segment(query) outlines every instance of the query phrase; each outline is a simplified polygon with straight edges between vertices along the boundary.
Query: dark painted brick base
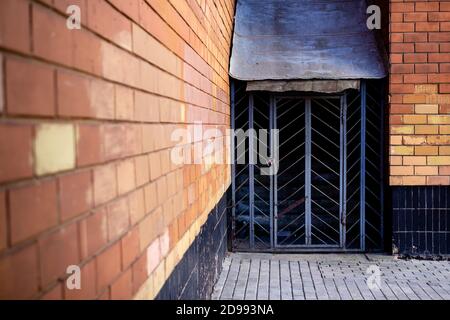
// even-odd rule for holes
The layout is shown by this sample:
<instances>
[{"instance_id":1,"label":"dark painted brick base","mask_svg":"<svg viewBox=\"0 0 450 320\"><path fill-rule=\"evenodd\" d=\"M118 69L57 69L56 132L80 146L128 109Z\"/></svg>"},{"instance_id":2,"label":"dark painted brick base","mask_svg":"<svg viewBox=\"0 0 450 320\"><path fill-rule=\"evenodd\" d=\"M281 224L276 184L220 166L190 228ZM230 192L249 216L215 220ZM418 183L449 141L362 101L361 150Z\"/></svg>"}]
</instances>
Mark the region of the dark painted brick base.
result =
<instances>
[{"instance_id":1,"label":"dark painted brick base","mask_svg":"<svg viewBox=\"0 0 450 320\"><path fill-rule=\"evenodd\" d=\"M413 187L392 187L392 194L393 216L393 241L394 251L400 254L417 255L446 255L450 254L450 186L415 186Z\"/></svg>"},{"instance_id":2,"label":"dark painted brick base","mask_svg":"<svg viewBox=\"0 0 450 320\"><path fill-rule=\"evenodd\" d=\"M223 260L227 251L227 216L226 193L216 206L211 212L207 221L203 226L199 234L172 273L160 291L156 299L165 300L190 300L209 299L216 280L221 270Z\"/></svg>"}]
</instances>

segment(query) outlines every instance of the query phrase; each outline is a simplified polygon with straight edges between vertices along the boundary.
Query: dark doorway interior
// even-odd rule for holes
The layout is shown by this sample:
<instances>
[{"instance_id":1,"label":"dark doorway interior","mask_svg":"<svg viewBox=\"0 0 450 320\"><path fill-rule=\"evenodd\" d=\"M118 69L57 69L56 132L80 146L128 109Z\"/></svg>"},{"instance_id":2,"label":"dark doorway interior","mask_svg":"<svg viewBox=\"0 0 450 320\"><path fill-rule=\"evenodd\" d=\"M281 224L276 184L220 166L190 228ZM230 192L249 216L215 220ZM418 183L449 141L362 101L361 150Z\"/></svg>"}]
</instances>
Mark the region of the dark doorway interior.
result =
<instances>
[{"instance_id":1,"label":"dark doorway interior","mask_svg":"<svg viewBox=\"0 0 450 320\"><path fill-rule=\"evenodd\" d=\"M255 139L235 140L235 151L245 146L245 153L236 152L233 170L232 248L237 251L372 251L383 250L384 157L383 128L384 117L382 85L380 81L362 81L360 90L348 90L341 94L323 95L304 93L274 94L266 92L246 92L244 82L234 81L232 88L232 116L233 128L245 130L255 129ZM272 175L261 174L261 170L270 166L269 157L274 155L275 128L278 133L278 170ZM270 133L268 141L264 141L259 133L262 128ZM266 158L260 148L269 150ZM248 150L259 150L258 156Z\"/></svg>"}]
</instances>

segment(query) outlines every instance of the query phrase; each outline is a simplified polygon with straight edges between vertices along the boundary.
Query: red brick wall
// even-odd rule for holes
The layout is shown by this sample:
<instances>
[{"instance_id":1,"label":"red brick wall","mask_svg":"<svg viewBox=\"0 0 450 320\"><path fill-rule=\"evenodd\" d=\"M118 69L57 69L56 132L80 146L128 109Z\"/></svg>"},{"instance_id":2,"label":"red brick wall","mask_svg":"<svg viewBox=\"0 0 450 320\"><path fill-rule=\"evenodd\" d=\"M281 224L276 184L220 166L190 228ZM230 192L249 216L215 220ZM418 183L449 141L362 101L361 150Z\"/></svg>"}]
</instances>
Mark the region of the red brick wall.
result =
<instances>
[{"instance_id":1,"label":"red brick wall","mask_svg":"<svg viewBox=\"0 0 450 320\"><path fill-rule=\"evenodd\" d=\"M391 51L390 84L390 185L450 185L450 1L390 0L390 47Z\"/></svg>"},{"instance_id":2,"label":"red brick wall","mask_svg":"<svg viewBox=\"0 0 450 320\"><path fill-rule=\"evenodd\" d=\"M74 299L79 298L153 298L198 232L208 213L229 185L230 173L228 165L175 165L170 161L171 131L201 120L205 125L222 129L229 128L229 96L228 67L234 0L0 0L0 298ZM65 285L67 265L80 265L82 273L82 290L68 290ZM81 7L82 30L66 29L66 8L71 3Z\"/></svg>"}]
</instances>

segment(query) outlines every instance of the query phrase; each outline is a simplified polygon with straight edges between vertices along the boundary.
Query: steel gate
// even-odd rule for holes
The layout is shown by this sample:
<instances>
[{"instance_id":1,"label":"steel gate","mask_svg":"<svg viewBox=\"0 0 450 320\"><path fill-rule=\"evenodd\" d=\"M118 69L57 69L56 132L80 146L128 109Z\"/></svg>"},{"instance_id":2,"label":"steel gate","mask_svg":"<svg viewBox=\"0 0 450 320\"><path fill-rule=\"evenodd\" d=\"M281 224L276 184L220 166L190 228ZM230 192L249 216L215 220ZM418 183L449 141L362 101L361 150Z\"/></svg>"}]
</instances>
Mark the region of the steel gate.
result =
<instances>
[{"instance_id":1,"label":"steel gate","mask_svg":"<svg viewBox=\"0 0 450 320\"><path fill-rule=\"evenodd\" d=\"M257 94L246 92L244 82L232 82L232 127L246 133L246 140L232 139L235 160L232 166L232 241L234 250L251 251L353 251L380 250L383 245L383 122L384 118L382 85L379 81L363 82L360 91L350 90L340 95L280 95L261 92ZM261 174L269 168L275 170L270 174Z\"/></svg>"}]
</instances>

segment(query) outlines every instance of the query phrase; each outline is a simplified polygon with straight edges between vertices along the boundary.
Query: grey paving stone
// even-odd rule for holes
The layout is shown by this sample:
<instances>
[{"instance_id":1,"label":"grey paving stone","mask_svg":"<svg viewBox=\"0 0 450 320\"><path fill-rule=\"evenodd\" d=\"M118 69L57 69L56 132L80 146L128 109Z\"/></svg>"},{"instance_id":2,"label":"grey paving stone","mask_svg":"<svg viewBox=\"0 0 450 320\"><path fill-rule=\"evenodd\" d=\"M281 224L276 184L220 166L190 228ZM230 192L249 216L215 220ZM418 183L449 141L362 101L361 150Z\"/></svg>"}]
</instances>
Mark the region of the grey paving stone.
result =
<instances>
[{"instance_id":1,"label":"grey paving stone","mask_svg":"<svg viewBox=\"0 0 450 320\"><path fill-rule=\"evenodd\" d=\"M231 253L225 258L222 271L219 276L212 295L212 299L236 300L247 299L259 299L266 300L270 299L305 300L327 299L340 300L371 300L375 299L380 300L432 300L450 300L450 263L446 261L399 260L389 256L372 254L363 255L357 254L275 254ZM366 272L368 267L373 265L379 266L381 272L380 287L370 288L367 284L367 278L372 275Z\"/></svg>"}]
</instances>

